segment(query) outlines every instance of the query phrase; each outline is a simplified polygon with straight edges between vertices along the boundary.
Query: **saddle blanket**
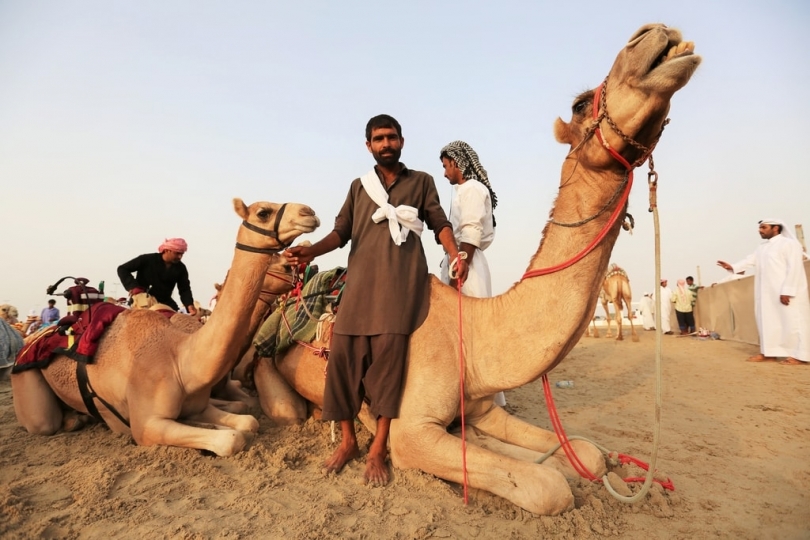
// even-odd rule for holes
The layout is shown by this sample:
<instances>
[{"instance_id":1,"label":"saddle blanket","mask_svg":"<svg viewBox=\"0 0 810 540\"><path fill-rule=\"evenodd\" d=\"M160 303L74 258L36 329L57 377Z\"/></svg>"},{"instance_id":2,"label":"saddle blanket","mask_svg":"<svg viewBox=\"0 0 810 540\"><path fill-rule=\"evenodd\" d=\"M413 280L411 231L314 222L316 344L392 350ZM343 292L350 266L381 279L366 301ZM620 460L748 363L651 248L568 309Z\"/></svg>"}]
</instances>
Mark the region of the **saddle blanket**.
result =
<instances>
[{"instance_id":1,"label":"saddle blanket","mask_svg":"<svg viewBox=\"0 0 810 540\"><path fill-rule=\"evenodd\" d=\"M283 352L296 341L310 343L315 337L320 317L339 294L345 281L346 268L338 267L314 275L303 287L299 296L288 299L285 305L275 310L255 335L253 343L259 356L274 358L276 354ZM298 303L305 303L305 307Z\"/></svg>"},{"instance_id":2,"label":"saddle blanket","mask_svg":"<svg viewBox=\"0 0 810 540\"><path fill-rule=\"evenodd\" d=\"M12 369L12 373L17 373L30 369L44 369L55 356L63 354L77 361L91 362L97 350L99 341L106 329L125 308L108 302L102 302L91 305L88 310L81 312L77 317L64 317L58 326L52 326L44 329L29 337L29 342L19 351ZM64 333L70 328L74 342L72 346L69 345L69 336ZM70 324L69 328L65 323Z\"/></svg>"}]
</instances>

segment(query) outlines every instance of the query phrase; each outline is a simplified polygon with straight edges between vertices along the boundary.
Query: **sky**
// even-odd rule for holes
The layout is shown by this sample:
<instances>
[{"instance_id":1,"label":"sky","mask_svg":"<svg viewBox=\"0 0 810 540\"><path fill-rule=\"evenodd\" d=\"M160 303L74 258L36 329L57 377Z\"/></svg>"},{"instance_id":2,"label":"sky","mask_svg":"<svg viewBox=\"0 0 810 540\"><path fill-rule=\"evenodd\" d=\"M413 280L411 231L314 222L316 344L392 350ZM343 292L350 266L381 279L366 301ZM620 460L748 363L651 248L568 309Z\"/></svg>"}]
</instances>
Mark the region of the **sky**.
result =
<instances>
[{"instance_id":1,"label":"sky","mask_svg":"<svg viewBox=\"0 0 810 540\"><path fill-rule=\"evenodd\" d=\"M316 242L330 231L352 181L374 165L365 145L364 128L370 116L390 113L403 125L403 163L434 176L445 209L452 195L438 156L443 145L461 138L477 150L498 198L496 239L487 252L495 293L502 293L520 279L537 247L559 185L561 163L568 149L555 141L551 127L558 116L568 121L573 97L598 85L629 38L644 23L660 22L680 29L704 61L688 85L673 97L669 124L654 154L658 173L662 276L671 282L691 274L706 286L726 276L715 261L735 262L758 247L757 221L774 216L810 228L810 191L804 158L810 150L810 63L806 59L810 3L796 0L552 2L522 1L294 2L141 1L137 2L0 0L0 261L0 303L13 303L22 315L47 305L46 287L64 276L87 277L93 285L103 280L110 296L124 296L115 268L141 253L154 252L166 237L185 237L190 247L185 257L195 298L206 306L230 266L239 219L232 209L232 198L308 203L322 219L320 230L300 238ZM654 287L654 234L644 167L638 169L629 207L637 225L633 234L621 233L610 259L628 271L635 300ZM429 232L422 236L431 272L437 273L442 251ZM347 264L347 247L316 260L322 269Z\"/></svg>"}]
</instances>

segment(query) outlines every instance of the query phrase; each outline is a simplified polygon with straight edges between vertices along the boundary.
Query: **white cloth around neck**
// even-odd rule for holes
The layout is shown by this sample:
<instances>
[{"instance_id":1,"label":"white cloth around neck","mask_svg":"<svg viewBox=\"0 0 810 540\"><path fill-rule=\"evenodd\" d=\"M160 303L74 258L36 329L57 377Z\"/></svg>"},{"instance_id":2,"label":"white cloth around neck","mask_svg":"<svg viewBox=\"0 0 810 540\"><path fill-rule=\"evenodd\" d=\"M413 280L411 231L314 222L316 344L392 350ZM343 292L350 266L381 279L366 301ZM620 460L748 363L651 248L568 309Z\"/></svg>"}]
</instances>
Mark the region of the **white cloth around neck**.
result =
<instances>
[{"instance_id":1,"label":"white cloth around neck","mask_svg":"<svg viewBox=\"0 0 810 540\"><path fill-rule=\"evenodd\" d=\"M392 239L397 246L401 245L406 239L409 232L412 231L418 235L422 233L424 226L423 222L418 218L418 212L416 208L405 205L394 207L388 203L388 195L374 168L372 170L360 178L363 187L373 202L379 206L372 216L372 220L377 224L387 218Z\"/></svg>"}]
</instances>

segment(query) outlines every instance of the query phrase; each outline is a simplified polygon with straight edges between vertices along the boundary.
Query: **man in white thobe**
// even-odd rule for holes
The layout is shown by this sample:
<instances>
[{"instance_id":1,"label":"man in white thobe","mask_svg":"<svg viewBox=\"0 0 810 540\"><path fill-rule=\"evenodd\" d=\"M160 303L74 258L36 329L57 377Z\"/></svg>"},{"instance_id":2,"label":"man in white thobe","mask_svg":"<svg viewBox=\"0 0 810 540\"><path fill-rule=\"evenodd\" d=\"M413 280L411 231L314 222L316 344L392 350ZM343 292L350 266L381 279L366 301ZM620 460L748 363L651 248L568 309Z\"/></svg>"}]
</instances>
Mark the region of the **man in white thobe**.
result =
<instances>
[{"instance_id":1,"label":"man in white thobe","mask_svg":"<svg viewBox=\"0 0 810 540\"><path fill-rule=\"evenodd\" d=\"M456 241L459 246L459 253L466 253L468 268L467 277L462 286L461 293L468 296L483 298L492 296L491 277L486 257L483 252L490 246L494 238L494 221L493 210L497 204L497 198L490 185L486 171L480 163L477 153L464 141L454 141L443 148L439 154L445 171L445 176L453 187L453 193L449 215ZM450 277L449 260L446 255L441 265L441 278L444 283L453 284ZM506 405L504 393L499 391L494 397L495 404L502 407Z\"/></svg>"},{"instance_id":2,"label":"man in white thobe","mask_svg":"<svg viewBox=\"0 0 810 540\"><path fill-rule=\"evenodd\" d=\"M810 361L810 297L808 293L808 285L803 263L803 249L783 220L767 219L759 222L759 234L764 241L753 254L733 264L718 260L718 265L733 273L755 268L755 312L760 341L760 354L749 358L751 362L773 361L780 357L786 358L779 363L786 365L808 365Z\"/></svg>"},{"instance_id":3,"label":"man in white thobe","mask_svg":"<svg viewBox=\"0 0 810 540\"><path fill-rule=\"evenodd\" d=\"M640 312L642 319L642 325L644 330L655 330L655 324L652 300L650 293L645 292L640 302Z\"/></svg>"},{"instance_id":4,"label":"man in white thobe","mask_svg":"<svg viewBox=\"0 0 810 540\"><path fill-rule=\"evenodd\" d=\"M671 327L672 297L672 291L667 286L669 280L661 279L659 290L661 310L661 331L665 334L673 334Z\"/></svg>"}]
</instances>

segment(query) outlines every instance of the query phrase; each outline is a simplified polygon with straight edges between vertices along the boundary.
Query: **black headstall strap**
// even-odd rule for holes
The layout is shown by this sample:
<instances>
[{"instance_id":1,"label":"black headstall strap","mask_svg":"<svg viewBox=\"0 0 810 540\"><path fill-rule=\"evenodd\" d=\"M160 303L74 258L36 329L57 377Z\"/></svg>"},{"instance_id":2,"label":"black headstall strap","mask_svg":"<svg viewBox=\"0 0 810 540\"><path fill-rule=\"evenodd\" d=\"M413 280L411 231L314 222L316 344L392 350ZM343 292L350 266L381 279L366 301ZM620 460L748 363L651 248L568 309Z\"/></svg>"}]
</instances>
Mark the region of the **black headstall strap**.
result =
<instances>
[{"instance_id":1,"label":"black headstall strap","mask_svg":"<svg viewBox=\"0 0 810 540\"><path fill-rule=\"evenodd\" d=\"M280 248L258 248L239 243L234 244L236 248L245 251L255 253L272 255L285 249L290 246L280 241L278 232L287 203L282 204L277 213L275 222L272 230L267 230L254 225L243 219L242 225L249 230L277 240L280 244Z\"/></svg>"}]
</instances>

